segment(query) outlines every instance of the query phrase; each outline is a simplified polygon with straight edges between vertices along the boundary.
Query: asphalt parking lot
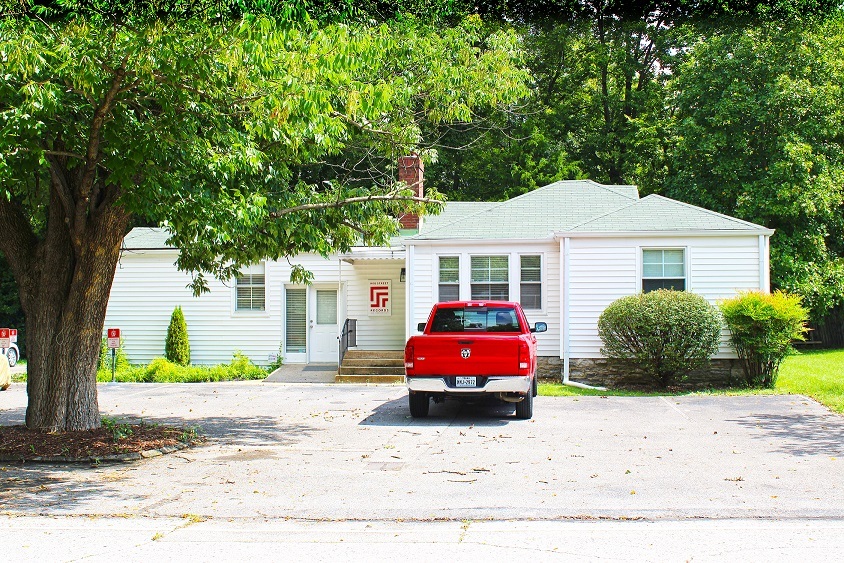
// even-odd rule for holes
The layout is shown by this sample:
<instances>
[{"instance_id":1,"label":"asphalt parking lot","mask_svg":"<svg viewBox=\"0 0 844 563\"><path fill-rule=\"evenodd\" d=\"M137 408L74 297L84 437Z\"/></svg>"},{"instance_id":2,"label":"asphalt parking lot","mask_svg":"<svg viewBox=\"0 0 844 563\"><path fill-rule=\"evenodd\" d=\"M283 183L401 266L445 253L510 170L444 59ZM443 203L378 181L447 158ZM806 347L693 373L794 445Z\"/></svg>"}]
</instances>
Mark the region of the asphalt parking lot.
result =
<instances>
[{"instance_id":1,"label":"asphalt parking lot","mask_svg":"<svg viewBox=\"0 0 844 563\"><path fill-rule=\"evenodd\" d=\"M494 520L766 518L844 518L844 418L801 396L606 398L537 398L533 420L517 421L506 407L452 403L432 406L430 419L410 419L403 386L247 383L189 384L117 384L100 386L100 411L113 417L199 426L209 439L203 446L136 463L89 466L0 464L0 512L8 516L142 515L146 517L180 517L187 513L206 518L295 518L313 520ZM0 396L0 425L22 423L25 410L25 385L17 384Z\"/></svg>"}]
</instances>

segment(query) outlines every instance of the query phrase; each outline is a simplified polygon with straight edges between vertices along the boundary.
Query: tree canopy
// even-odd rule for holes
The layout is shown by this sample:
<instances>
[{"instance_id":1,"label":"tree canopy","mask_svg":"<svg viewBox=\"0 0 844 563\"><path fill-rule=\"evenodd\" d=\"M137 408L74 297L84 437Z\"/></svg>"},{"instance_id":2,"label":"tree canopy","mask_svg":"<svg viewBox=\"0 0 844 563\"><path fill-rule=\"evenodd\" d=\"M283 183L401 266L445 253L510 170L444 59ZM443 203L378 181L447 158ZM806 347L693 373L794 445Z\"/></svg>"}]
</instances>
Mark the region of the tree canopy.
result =
<instances>
[{"instance_id":1,"label":"tree canopy","mask_svg":"<svg viewBox=\"0 0 844 563\"><path fill-rule=\"evenodd\" d=\"M831 22L819 28L796 29L768 26L716 34L697 44L678 74L672 157L666 185L666 195L778 229L771 243L772 278L778 287L802 295L817 317L841 302L844 291L844 121L844 24Z\"/></svg>"}]
</instances>

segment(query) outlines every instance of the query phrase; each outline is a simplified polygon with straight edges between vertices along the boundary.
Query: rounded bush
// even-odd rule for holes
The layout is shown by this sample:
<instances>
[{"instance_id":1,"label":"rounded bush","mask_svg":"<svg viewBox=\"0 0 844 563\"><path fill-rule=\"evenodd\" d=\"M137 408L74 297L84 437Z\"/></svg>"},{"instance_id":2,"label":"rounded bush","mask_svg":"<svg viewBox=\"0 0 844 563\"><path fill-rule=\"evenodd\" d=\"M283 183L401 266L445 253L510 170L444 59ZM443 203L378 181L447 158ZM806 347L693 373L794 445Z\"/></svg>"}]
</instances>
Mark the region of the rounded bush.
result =
<instances>
[{"instance_id":1,"label":"rounded bush","mask_svg":"<svg viewBox=\"0 0 844 563\"><path fill-rule=\"evenodd\" d=\"M664 386L681 381L693 370L704 366L712 355L717 352L722 322L718 309L710 304L701 296L687 292L660 289L652 292L620 298L609 305L600 316L598 324L599 334L604 344L602 353L609 358L627 361L653 378L658 385Z\"/></svg>"},{"instance_id":2,"label":"rounded bush","mask_svg":"<svg viewBox=\"0 0 844 563\"><path fill-rule=\"evenodd\" d=\"M165 348L165 357L170 361L178 365L186 366L190 364L190 347L186 323L181 307L177 306L173 311L167 333Z\"/></svg>"},{"instance_id":3,"label":"rounded bush","mask_svg":"<svg viewBox=\"0 0 844 563\"><path fill-rule=\"evenodd\" d=\"M769 294L757 291L741 293L734 298L721 301L720 307L731 334L730 341L741 361L747 384L751 386L772 388L775 384L780 363L793 350L792 341L805 339L806 323L808 319L808 312L802 305L800 297L779 291Z\"/></svg>"}]
</instances>

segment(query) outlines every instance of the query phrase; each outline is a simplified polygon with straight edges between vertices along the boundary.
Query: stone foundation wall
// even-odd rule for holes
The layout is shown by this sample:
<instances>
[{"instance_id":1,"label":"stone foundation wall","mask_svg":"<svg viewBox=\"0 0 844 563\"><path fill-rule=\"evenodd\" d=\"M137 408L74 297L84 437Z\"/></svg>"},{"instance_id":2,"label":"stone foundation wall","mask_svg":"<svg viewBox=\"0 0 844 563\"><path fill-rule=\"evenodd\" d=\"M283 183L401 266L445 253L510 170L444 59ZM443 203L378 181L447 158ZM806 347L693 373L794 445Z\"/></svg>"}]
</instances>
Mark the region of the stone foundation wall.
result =
<instances>
[{"instance_id":1,"label":"stone foundation wall","mask_svg":"<svg viewBox=\"0 0 844 563\"><path fill-rule=\"evenodd\" d=\"M603 358L593 358L589 359L570 359L570 380L588 385L609 387L656 387L659 383L627 363ZM699 388L739 386L745 379L738 359L712 359L708 367L693 371L679 387L695 389ZM539 357L538 362L538 373L540 378L562 379L563 361L558 357Z\"/></svg>"}]
</instances>

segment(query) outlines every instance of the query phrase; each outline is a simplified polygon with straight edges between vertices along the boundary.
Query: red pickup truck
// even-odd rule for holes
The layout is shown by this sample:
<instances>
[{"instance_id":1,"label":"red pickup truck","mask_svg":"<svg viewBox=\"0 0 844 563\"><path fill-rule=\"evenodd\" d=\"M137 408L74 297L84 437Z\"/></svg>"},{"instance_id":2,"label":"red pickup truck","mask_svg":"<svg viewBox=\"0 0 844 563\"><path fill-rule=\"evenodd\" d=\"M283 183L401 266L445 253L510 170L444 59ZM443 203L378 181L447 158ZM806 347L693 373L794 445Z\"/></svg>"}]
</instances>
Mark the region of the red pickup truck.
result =
<instances>
[{"instance_id":1,"label":"red pickup truck","mask_svg":"<svg viewBox=\"0 0 844 563\"><path fill-rule=\"evenodd\" d=\"M405 348L405 366L410 412L413 417L427 417L431 399L438 403L448 397L468 399L491 395L508 402L516 403L516 417L522 419L531 419L533 409L533 398L536 394L537 357L535 332L543 332L548 329L545 323L539 322L531 329L519 303L499 301L462 301L435 304L426 323L420 323L417 328L423 334L410 337Z\"/></svg>"}]
</instances>

